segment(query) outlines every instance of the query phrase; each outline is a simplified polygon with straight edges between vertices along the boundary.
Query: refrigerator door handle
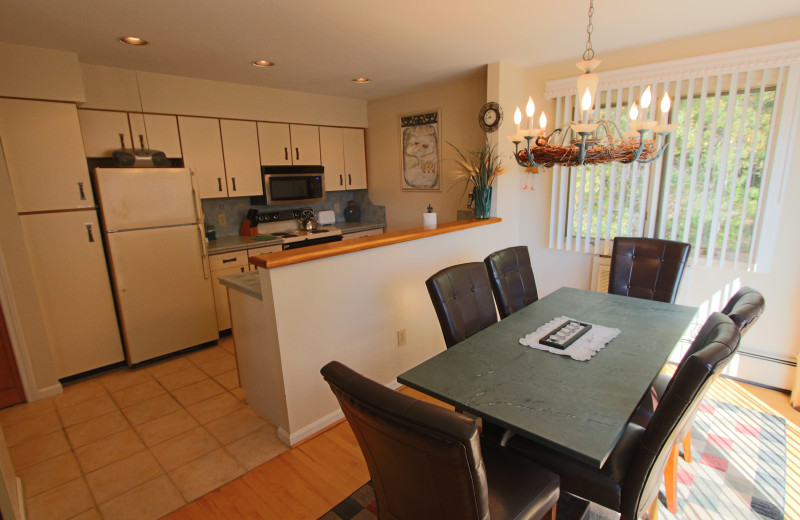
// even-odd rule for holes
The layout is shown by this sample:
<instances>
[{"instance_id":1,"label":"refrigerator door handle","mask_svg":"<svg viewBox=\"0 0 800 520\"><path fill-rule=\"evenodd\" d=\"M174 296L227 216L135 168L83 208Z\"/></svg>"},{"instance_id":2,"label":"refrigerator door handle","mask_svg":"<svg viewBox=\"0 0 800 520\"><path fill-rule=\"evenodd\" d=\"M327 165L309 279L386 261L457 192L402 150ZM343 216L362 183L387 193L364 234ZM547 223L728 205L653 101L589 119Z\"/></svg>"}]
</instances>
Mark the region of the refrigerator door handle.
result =
<instances>
[{"instance_id":1,"label":"refrigerator door handle","mask_svg":"<svg viewBox=\"0 0 800 520\"><path fill-rule=\"evenodd\" d=\"M204 220L200 198L197 177L194 169L190 169L190 174L193 193L195 205L196 223L198 230L202 253L201 260L205 280L211 276L210 275L208 263L208 247L203 227Z\"/></svg>"}]
</instances>

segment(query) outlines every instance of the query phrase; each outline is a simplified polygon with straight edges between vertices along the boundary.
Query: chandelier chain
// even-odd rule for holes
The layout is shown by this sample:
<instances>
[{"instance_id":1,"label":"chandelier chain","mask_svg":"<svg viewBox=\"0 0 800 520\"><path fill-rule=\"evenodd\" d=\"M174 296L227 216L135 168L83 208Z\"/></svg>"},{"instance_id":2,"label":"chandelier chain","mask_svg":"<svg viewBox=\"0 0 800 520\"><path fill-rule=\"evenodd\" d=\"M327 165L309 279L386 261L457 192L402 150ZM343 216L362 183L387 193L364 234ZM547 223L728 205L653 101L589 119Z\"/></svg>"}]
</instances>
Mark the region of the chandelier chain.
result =
<instances>
[{"instance_id":1,"label":"chandelier chain","mask_svg":"<svg viewBox=\"0 0 800 520\"><path fill-rule=\"evenodd\" d=\"M590 6L588 11L588 15L589 21L587 27L587 38L586 49L583 54L583 60L588 61L593 59L594 55L594 51L592 47L592 43L591 38L593 30L593 26L592 19L594 12L594 1L590 0Z\"/></svg>"}]
</instances>

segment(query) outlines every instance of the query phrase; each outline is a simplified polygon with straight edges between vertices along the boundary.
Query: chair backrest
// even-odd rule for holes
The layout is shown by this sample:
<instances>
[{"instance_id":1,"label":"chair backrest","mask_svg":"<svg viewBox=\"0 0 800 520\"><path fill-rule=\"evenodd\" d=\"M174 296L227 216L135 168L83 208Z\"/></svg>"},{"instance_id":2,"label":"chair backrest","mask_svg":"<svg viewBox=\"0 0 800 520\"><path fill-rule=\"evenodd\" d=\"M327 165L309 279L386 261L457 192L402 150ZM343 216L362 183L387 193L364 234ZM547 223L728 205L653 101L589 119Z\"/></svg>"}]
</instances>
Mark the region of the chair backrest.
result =
<instances>
[{"instance_id":1,"label":"chair backrest","mask_svg":"<svg viewBox=\"0 0 800 520\"><path fill-rule=\"evenodd\" d=\"M732 296L721 312L729 316L734 323L739 327L741 333L744 334L758 319L765 309L765 300L762 294L758 291L752 288L744 286Z\"/></svg>"},{"instance_id":2,"label":"chair backrest","mask_svg":"<svg viewBox=\"0 0 800 520\"><path fill-rule=\"evenodd\" d=\"M480 262L471 262L448 267L439 271L426 280L426 285L437 315L448 348L497 322L497 314L488 276L484 264Z\"/></svg>"},{"instance_id":3,"label":"chair backrest","mask_svg":"<svg viewBox=\"0 0 800 520\"><path fill-rule=\"evenodd\" d=\"M653 300L674 303L681 279L691 246L687 243L659 239L635 237L615 237L610 267L608 293Z\"/></svg>"},{"instance_id":4,"label":"chair backrest","mask_svg":"<svg viewBox=\"0 0 800 520\"><path fill-rule=\"evenodd\" d=\"M338 400L365 457L374 488L380 519L417 519L421 518L488 519L488 490L485 470L480 449L479 431L476 422L450 410L418 400L390 389L359 374L341 363L333 361L320 370Z\"/></svg>"},{"instance_id":5,"label":"chair backrest","mask_svg":"<svg viewBox=\"0 0 800 520\"><path fill-rule=\"evenodd\" d=\"M492 253L484 260L489 276L492 289L501 319L538 300L538 295L528 249L526 246L515 246Z\"/></svg>"},{"instance_id":6,"label":"chair backrest","mask_svg":"<svg viewBox=\"0 0 800 520\"><path fill-rule=\"evenodd\" d=\"M704 340L693 353L686 355L679 365L657 407L650 422L641 434L638 445L622 484L622 516L634 519L655 500L670 450L680 436L686 424L690 421L714 378L715 374L728 362L738 346L740 334L736 325L725 316L721 315L724 320L715 315L715 323L707 329Z\"/></svg>"}]
</instances>

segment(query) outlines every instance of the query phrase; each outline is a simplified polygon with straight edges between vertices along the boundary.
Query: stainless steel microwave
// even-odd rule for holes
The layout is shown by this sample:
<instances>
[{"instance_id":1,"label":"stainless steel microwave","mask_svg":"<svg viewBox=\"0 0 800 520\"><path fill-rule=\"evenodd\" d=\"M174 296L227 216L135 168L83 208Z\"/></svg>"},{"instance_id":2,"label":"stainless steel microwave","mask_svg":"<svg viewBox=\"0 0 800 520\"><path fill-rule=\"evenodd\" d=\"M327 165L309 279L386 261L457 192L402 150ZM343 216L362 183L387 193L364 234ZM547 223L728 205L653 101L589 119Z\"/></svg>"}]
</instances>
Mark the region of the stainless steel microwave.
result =
<instances>
[{"instance_id":1,"label":"stainless steel microwave","mask_svg":"<svg viewBox=\"0 0 800 520\"><path fill-rule=\"evenodd\" d=\"M316 166L262 166L262 172L265 202L269 205L292 204L300 204L325 200L324 167Z\"/></svg>"}]
</instances>

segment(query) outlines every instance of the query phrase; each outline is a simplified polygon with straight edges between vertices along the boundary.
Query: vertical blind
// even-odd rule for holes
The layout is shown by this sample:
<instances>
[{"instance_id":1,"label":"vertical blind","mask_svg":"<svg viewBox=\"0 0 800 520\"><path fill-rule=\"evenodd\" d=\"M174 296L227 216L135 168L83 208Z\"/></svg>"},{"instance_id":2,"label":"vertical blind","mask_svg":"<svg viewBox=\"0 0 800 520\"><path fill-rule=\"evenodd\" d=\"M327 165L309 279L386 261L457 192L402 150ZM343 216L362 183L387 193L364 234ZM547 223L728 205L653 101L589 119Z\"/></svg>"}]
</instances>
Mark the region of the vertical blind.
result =
<instances>
[{"instance_id":1,"label":"vertical blind","mask_svg":"<svg viewBox=\"0 0 800 520\"><path fill-rule=\"evenodd\" d=\"M579 167L554 166L551 204L550 247L597 254L610 254L613 238L618 235L656 237L687 242L692 245L693 264L753 270L770 168L770 158L788 66L783 65L698 75L689 73L659 81L654 77L604 88L602 78L590 120L612 120L623 130L628 128L628 109L648 85L652 87L654 100L659 100L667 90L673 101L669 114L662 116L654 101L642 118L677 124L660 159L648 164L630 164L612 163ZM574 93L556 96L556 126L562 127L581 118Z\"/></svg>"}]
</instances>

